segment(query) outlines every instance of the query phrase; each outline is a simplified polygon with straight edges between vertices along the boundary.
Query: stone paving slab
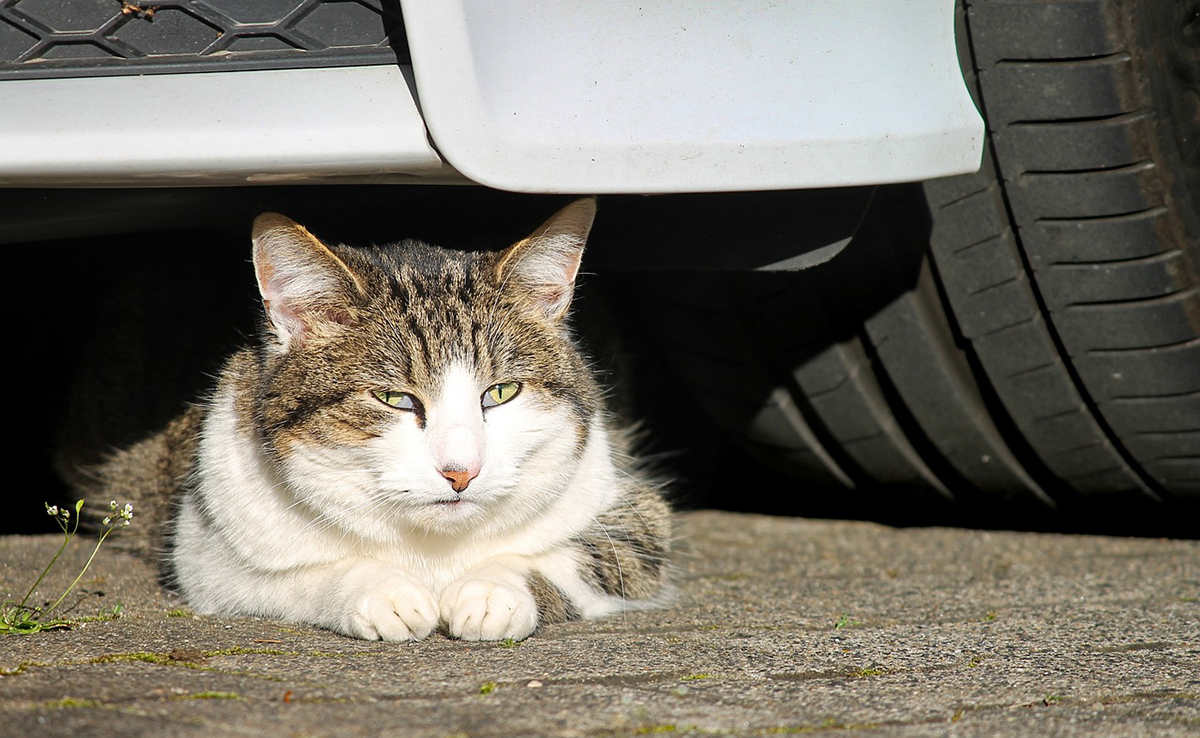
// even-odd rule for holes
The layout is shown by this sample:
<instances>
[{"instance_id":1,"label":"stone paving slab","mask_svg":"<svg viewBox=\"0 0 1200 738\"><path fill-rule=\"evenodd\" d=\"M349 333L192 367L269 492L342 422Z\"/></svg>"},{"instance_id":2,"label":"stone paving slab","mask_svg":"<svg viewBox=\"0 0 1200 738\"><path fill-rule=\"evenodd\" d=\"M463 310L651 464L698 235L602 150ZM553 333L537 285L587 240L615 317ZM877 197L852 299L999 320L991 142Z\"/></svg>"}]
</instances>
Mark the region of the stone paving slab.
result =
<instances>
[{"instance_id":1,"label":"stone paving slab","mask_svg":"<svg viewBox=\"0 0 1200 738\"><path fill-rule=\"evenodd\" d=\"M673 608L555 626L520 644L469 644L437 636L416 645L362 642L305 626L250 618L194 617L157 586L150 567L114 551L102 551L84 583L91 593L72 614L87 615L122 602L121 617L55 632L0 638L0 736L546 736L708 735L951 736L1200 736L1200 542L939 529L895 529L869 523L803 520L705 511L683 514L678 599ZM57 536L0 537L0 592L18 598L58 545ZM88 551L77 544L42 589L47 597L70 581Z\"/></svg>"}]
</instances>

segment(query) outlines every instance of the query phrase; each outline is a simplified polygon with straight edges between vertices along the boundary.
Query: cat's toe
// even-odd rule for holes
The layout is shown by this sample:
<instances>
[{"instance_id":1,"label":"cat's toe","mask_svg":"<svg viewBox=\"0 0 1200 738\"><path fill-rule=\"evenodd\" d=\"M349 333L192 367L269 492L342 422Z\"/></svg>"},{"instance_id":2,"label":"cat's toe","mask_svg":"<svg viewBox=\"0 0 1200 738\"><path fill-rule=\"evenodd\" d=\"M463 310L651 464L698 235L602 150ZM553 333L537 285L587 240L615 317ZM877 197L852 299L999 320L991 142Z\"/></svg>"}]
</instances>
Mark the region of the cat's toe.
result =
<instances>
[{"instance_id":1,"label":"cat's toe","mask_svg":"<svg viewBox=\"0 0 1200 738\"><path fill-rule=\"evenodd\" d=\"M350 619L350 634L364 639L392 641L421 640L428 636L436 627L439 621L438 607L431 592L422 585L403 577L393 577L384 581L362 599Z\"/></svg>"},{"instance_id":2,"label":"cat's toe","mask_svg":"<svg viewBox=\"0 0 1200 738\"><path fill-rule=\"evenodd\" d=\"M465 640L483 640L524 639L534 632L538 621L537 604L527 590L504 583L485 579L468 579L457 582L443 592L440 602L442 619L446 622L451 636Z\"/></svg>"}]
</instances>

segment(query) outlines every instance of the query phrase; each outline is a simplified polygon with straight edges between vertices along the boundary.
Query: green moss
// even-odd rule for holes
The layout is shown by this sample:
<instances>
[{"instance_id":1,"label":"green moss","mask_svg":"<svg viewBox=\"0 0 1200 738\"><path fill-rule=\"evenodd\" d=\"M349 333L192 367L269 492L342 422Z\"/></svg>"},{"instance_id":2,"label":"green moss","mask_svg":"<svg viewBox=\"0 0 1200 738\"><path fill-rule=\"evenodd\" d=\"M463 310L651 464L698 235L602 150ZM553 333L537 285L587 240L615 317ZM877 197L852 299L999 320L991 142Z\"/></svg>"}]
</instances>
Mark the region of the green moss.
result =
<instances>
[{"instance_id":1,"label":"green moss","mask_svg":"<svg viewBox=\"0 0 1200 738\"><path fill-rule=\"evenodd\" d=\"M713 675L703 673L697 674L680 677L680 681L694 681L710 679L714 678Z\"/></svg>"},{"instance_id":2,"label":"green moss","mask_svg":"<svg viewBox=\"0 0 1200 738\"><path fill-rule=\"evenodd\" d=\"M379 657L384 654L379 651L370 650L354 651L328 651L314 650L303 654L311 657L322 658L370 658Z\"/></svg>"},{"instance_id":3,"label":"green moss","mask_svg":"<svg viewBox=\"0 0 1200 738\"><path fill-rule=\"evenodd\" d=\"M184 608L176 608L168 611L166 616L169 618L194 618L194 612Z\"/></svg>"},{"instance_id":4,"label":"green moss","mask_svg":"<svg viewBox=\"0 0 1200 738\"><path fill-rule=\"evenodd\" d=\"M31 667L45 667L49 665L43 662L25 661L20 663L16 666L11 668L6 668L0 667L0 676L13 676L21 674Z\"/></svg>"},{"instance_id":5,"label":"green moss","mask_svg":"<svg viewBox=\"0 0 1200 738\"><path fill-rule=\"evenodd\" d=\"M124 605L119 603L107 610L103 610L94 616L87 616L74 619L73 622L78 623L104 622L119 619L123 613Z\"/></svg>"},{"instance_id":6,"label":"green moss","mask_svg":"<svg viewBox=\"0 0 1200 738\"><path fill-rule=\"evenodd\" d=\"M705 728L694 725L660 724L650 724L642 725L629 731L619 731L611 735L662 735L669 734L714 736L737 735L800 735L831 731L856 731L871 730L881 727L875 723L842 723L832 719L828 719L817 725L781 725L736 732L724 729Z\"/></svg>"},{"instance_id":7,"label":"green moss","mask_svg":"<svg viewBox=\"0 0 1200 738\"><path fill-rule=\"evenodd\" d=\"M204 652L204 657L208 658L220 656L244 655L251 654L290 656L299 656L299 652L290 652L277 649L261 648L237 647L231 648Z\"/></svg>"},{"instance_id":8,"label":"green moss","mask_svg":"<svg viewBox=\"0 0 1200 738\"><path fill-rule=\"evenodd\" d=\"M163 665L168 664L174 664L185 665L189 662L180 662L172 660L168 655L159 653L149 652L131 652L129 653L119 653L107 654L91 659L89 663L103 663L126 662L138 661L143 662Z\"/></svg>"},{"instance_id":9,"label":"green moss","mask_svg":"<svg viewBox=\"0 0 1200 738\"><path fill-rule=\"evenodd\" d=\"M244 700L245 698L239 694L232 692L210 691L206 691L174 697L171 699L184 700L202 700L207 699L230 700Z\"/></svg>"},{"instance_id":10,"label":"green moss","mask_svg":"<svg viewBox=\"0 0 1200 738\"><path fill-rule=\"evenodd\" d=\"M68 697L46 703L42 706L48 709L75 708L87 708L100 707L101 703L96 700L78 699Z\"/></svg>"},{"instance_id":11,"label":"green moss","mask_svg":"<svg viewBox=\"0 0 1200 738\"><path fill-rule=\"evenodd\" d=\"M876 676L882 675L887 672L885 670L877 668L871 668L863 668L850 672L847 676L860 678Z\"/></svg>"},{"instance_id":12,"label":"green moss","mask_svg":"<svg viewBox=\"0 0 1200 738\"><path fill-rule=\"evenodd\" d=\"M761 732L765 734L807 734L819 732L839 730L870 730L878 728L878 724L872 723L841 723L833 719L828 719L817 725L793 726L782 726L767 728Z\"/></svg>"},{"instance_id":13,"label":"green moss","mask_svg":"<svg viewBox=\"0 0 1200 738\"><path fill-rule=\"evenodd\" d=\"M479 693L482 695L488 695L493 693L499 688L499 684L494 681L489 681L484 683L480 686Z\"/></svg>"}]
</instances>

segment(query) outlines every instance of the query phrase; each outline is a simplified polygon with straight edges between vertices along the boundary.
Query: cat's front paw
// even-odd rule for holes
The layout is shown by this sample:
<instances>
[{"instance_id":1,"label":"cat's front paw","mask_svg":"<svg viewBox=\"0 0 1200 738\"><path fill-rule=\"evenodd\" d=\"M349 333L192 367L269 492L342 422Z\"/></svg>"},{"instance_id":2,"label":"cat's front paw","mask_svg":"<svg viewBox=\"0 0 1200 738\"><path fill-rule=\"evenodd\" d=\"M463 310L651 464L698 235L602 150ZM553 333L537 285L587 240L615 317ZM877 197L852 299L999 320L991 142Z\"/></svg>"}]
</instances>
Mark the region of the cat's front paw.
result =
<instances>
[{"instance_id":1,"label":"cat's front paw","mask_svg":"<svg viewBox=\"0 0 1200 738\"><path fill-rule=\"evenodd\" d=\"M468 576L451 584L440 596L441 619L446 623L451 637L467 640L501 640L509 638L520 640L531 636L539 622L537 604L520 577L481 574Z\"/></svg>"},{"instance_id":2,"label":"cat's front paw","mask_svg":"<svg viewBox=\"0 0 1200 738\"><path fill-rule=\"evenodd\" d=\"M398 570L391 570L362 587L346 622L348 634L362 639L391 641L420 640L428 636L439 624L439 615L437 602L429 588Z\"/></svg>"}]
</instances>

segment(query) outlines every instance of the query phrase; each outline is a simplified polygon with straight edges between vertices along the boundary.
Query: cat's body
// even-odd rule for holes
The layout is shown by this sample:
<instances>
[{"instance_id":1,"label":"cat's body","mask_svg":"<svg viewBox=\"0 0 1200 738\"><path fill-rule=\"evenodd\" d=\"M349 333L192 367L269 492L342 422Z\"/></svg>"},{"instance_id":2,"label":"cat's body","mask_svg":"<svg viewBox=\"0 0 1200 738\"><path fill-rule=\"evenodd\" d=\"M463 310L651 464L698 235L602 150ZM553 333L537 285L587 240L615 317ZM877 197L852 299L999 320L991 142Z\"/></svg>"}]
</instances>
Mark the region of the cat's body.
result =
<instances>
[{"instance_id":1,"label":"cat's body","mask_svg":"<svg viewBox=\"0 0 1200 738\"><path fill-rule=\"evenodd\" d=\"M254 228L254 261L266 313L261 341L229 359L208 402L190 409L161 433L110 457L95 476L104 496L148 502L170 520L163 538L170 578L197 611L260 615L311 623L353 636L394 640L423 638L440 625L452 636L470 639L524 638L541 623L600 616L662 601L666 578L671 516L657 486L640 474L602 405L601 393L563 322L595 204L585 199L568 206L529 238L500 253L457 252L410 242L373 249L325 246L282 215L261 215Z\"/></svg>"}]
</instances>

